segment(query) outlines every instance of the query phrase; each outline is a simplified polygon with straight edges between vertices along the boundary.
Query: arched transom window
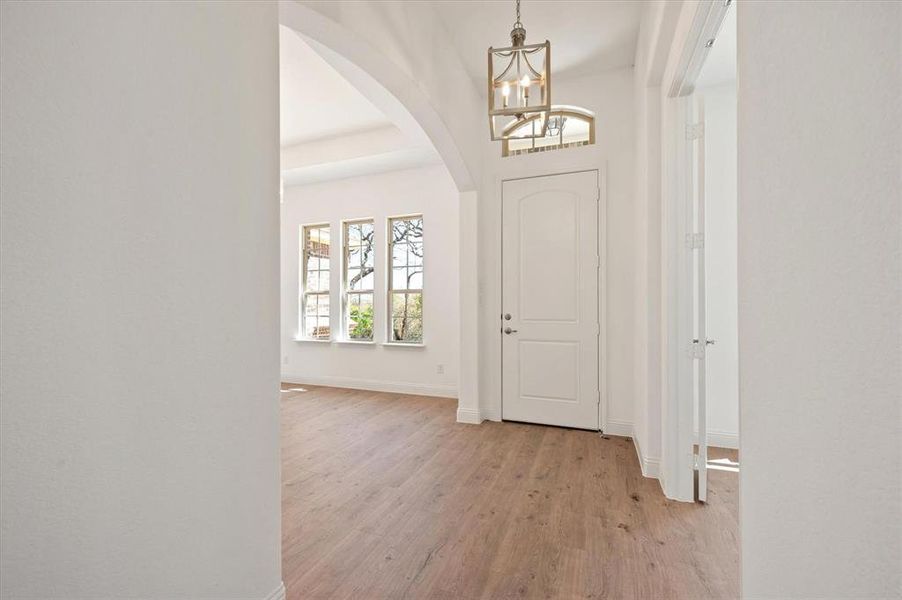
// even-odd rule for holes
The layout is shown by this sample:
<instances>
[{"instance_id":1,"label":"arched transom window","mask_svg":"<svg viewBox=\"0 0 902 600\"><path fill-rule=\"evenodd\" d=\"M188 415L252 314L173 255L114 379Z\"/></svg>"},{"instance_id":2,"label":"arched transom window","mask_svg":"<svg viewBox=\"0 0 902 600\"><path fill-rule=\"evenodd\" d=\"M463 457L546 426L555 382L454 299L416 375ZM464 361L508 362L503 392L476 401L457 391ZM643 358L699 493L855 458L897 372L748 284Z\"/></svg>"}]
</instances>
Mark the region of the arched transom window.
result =
<instances>
[{"instance_id":1,"label":"arched transom window","mask_svg":"<svg viewBox=\"0 0 902 600\"><path fill-rule=\"evenodd\" d=\"M550 111L547 131L544 137L517 137L531 135L541 129L542 122L539 114L511 124L505 134L510 137L502 142L502 157L595 144L595 117L591 111L579 107L556 105Z\"/></svg>"}]
</instances>

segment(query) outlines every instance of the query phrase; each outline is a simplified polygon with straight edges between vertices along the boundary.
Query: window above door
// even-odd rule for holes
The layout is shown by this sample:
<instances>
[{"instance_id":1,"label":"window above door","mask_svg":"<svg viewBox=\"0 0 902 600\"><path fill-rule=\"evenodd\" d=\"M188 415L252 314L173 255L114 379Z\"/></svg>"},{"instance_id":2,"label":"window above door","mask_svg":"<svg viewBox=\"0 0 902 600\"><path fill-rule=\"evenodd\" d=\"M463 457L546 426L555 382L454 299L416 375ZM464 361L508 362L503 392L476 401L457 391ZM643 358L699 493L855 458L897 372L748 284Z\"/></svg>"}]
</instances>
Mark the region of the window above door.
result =
<instances>
[{"instance_id":1,"label":"window above door","mask_svg":"<svg viewBox=\"0 0 902 600\"><path fill-rule=\"evenodd\" d=\"M549 121L548 132L545 137L516 139L518 132L525 135L532 127L541 128L541 121L538 114L512 124L506 134L515 137L502 141L502 156L504 157L595 144L595 118L593 112L583 108L572 106L557 105L552 107L548 117Z\"/></svg>"}]
</instances>

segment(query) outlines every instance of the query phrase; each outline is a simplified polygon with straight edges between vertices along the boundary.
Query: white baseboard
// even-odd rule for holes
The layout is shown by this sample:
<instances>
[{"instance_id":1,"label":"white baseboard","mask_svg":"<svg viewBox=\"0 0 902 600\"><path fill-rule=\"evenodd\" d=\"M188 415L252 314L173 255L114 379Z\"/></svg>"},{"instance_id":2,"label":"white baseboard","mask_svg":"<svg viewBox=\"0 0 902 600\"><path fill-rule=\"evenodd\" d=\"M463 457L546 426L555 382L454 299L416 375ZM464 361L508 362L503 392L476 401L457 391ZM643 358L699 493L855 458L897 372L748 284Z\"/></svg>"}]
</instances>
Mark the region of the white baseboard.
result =
<instances>
[{"instance_id":1,"label":"white baseboard","mask_svg":"<svg viewBox=\"0 0 902 600\"><path fill-rule=\"evenodd\" d=\"M286 590L284 584L284 582L280 582L280 585L263 600L285 600L286 596Z\"/></svg>"},{"instance_id":2,"label":"white baseboard","mask_svg":"<svg viewBox=\"0 0 902 600\"><path fill-rule=\"evenodd\" d=\"M641 447L637 436L636 436L634 431L631 437L637 452L637 455L641 470L644 477L659 479L660 477L660 459L646 456Z\"/></svg>"},{"instance_id":3,"label":"white baseboard","mask_svg":"<svg viewBox=\"0 0 902 600\"><path fill-rule=\"evenodd\" d=\"M370 380L336 376L318 376L296 375L282 373L281 382L303 385L315 385L383 392L453 398L457 398L457 388L453 385L426 384L403 382L392 382L377 380Z\"/></svg>"},{"instance_id":4,"label":"white baseboard","mask_svg":"<svg viewBox=\"0 0 902 600\"><path fill-rule=\"evenodd\" d=\"M732 449L739 449L739 437L737 433L721 431L708 430L707 437L707 442L709 447L714 447ZM698 444L698 432L694 431L694 442Z\"/></svg>"},{"instance_id":5,"label":"white baseboard","mask_svg":"<svg viewBox=\"0 0 902 600\"><path fill-rule=\"evenodd\" d=\"M502 421L500 412L497 407L490 408L480 409L480 415L483 420L486 420L498 422Z\"/></svg>"},{"instance_id":6,"label":"white baseboard","mask_svg":"<svg viewBox=\"0 0 902 600\"><path fill-rule=\"evenodd\" d=\"M631 438L637 453L638 460L643 476L649 478L659 478L660 472L660 459L645 456L635 432L633 423L629 422L612 419L608 419L604 432L607 435L613 435L627 437Z\"/></svg>"},{"instance_id":7,"label":"white baseboard","mask_svg":"<svg viewBox=\"0 0 902 600\"><path fill-rule=\"evenodd\" d=\"M607 435L611 435L627 437L633 437L633 425L631 422L615 420L616 419L608 419L604 429L603 433Z\"/></svg>"},{"instance_id":8,"label":"white baseboard","mask_svg":"<svg viewBox=\"0 0 902 600\"><path fill-rule=\"evenodd\" d=\"M457 415L457 422L469 424L480 424L483 419L482 419L479 411L475 409L458 408Z\"/></svg>"}]
</instances>

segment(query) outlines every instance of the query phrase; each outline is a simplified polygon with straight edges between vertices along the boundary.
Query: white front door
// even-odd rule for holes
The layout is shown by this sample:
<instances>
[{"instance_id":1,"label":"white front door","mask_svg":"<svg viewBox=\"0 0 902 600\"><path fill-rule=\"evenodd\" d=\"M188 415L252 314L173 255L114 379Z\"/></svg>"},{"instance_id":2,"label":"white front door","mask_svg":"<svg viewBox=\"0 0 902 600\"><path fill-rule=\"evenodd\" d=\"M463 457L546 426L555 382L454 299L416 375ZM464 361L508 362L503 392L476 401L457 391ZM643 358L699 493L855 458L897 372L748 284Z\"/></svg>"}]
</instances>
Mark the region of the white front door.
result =
<instances>
[{"instance_id":1,"label":"white front door","mask_svg":"<svg viewBox=\"0 0 902 600\"><path fill-rule=\"evenodd\" d=\"M502 246L502 311L500 323L502 342L502 419L595 430L599 428L599 313L598 302L599 256L598 215L598 171L592 171L507 181L503 183Z\"/></svg>"}]
</instances>

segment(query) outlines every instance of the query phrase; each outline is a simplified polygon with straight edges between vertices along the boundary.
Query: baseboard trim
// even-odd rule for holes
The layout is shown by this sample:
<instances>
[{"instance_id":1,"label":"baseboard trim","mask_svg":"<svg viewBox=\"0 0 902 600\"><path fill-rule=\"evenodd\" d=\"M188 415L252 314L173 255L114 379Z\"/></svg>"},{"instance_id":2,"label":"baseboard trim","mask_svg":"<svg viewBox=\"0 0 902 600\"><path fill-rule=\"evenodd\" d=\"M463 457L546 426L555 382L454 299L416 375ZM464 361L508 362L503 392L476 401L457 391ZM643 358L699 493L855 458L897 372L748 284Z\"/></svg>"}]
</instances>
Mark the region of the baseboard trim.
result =
<instances>
[{"instance_id":1,"label":"baseboard trim","mask_svg":"<svg viewBox=\"0 0 902 600\"><path fill-rule=\"evenodd\" d=\"M280 376L282 382L301 385L314 385L382 392L407 394L438 397L457 398L457 388L453 385L425 384L402 382L391 382L334 376L321 376L293 375L284 373Z\"/></svg>"},{"instance_id":2,"label":"baseboard trim","mask_svg":"<svg viewBox=\"0 0 902 600\"><path fill-rule=\"evenodd\" d=\"M608 435L622 436L631 438L636 452L641 471L644 477L659 479L660 469L660 459L647 457L644 453L640 445L633 423L609 418L603 432Z\"/></svg>"},{"instance_id":3,"label":"baseboard trim","mask_svg":"<svg viewBox=\"0 0 902 600\"><path fill-rule=\"evenodd\" d=\"M634 430L632 422L623 421L612 419L608 419L603 431L604 434L628 437L633 437Z\"/></svg>"},{"instance_id":4,"label":"baseboard trim","mask_svg":"<svg viewBox=\"0 0 902 600\"><path fill-rule=\"evenodd\" d=\"M737 433L722 431L715 431L709 430L707 434L708 447L714 447L732 449L739 449L739 437ZM694 439L695 443L698 443L698 434L697 430L694 434Z\"/></svg>"},{"instance_id":5,"label":"baseboard trim","mask_svg":"<svg viewBox=\"0 0 902 600\"><path fill-rule=\"evenodd\" d=\"M638 438L633 430L632 439L636 451L641 470L643 477L650 478L660 479L660 458L655 458L647 457L643 451L639 442Z\"/></svg>"},{"instance_id":6,"label":"baseboard trim","mask_svg":"<svg viewBox=\"0 0 902 600\"><path fill-rule=\"evenodd\" d=\"M280 582L280 585L263 600L285 600L286 596L286 590L284 584L284 582Z\"/></svg>"},{"instance_id":7,"label":"baseboard trim","mask_svg":"<svg viewBox=\"0 0 902 600\"><path fill-rule=\"evenodd\" d=\"M479 424L483 421L479 411L475 409L458 408L457 415L457 422L467 424Z\"/></svg>"},{"instance_id":8,"label":"baseboard trim","mask_svg":"<svg viewBox=\"0 0 902 600\"><path fill-rule=\"evenodd\" d=\"M491 421L500 422L502 419L499 411L494 408L489 409L480 409L480 415L483 420L487 420Z\"/></svg>"}]
</instances>

